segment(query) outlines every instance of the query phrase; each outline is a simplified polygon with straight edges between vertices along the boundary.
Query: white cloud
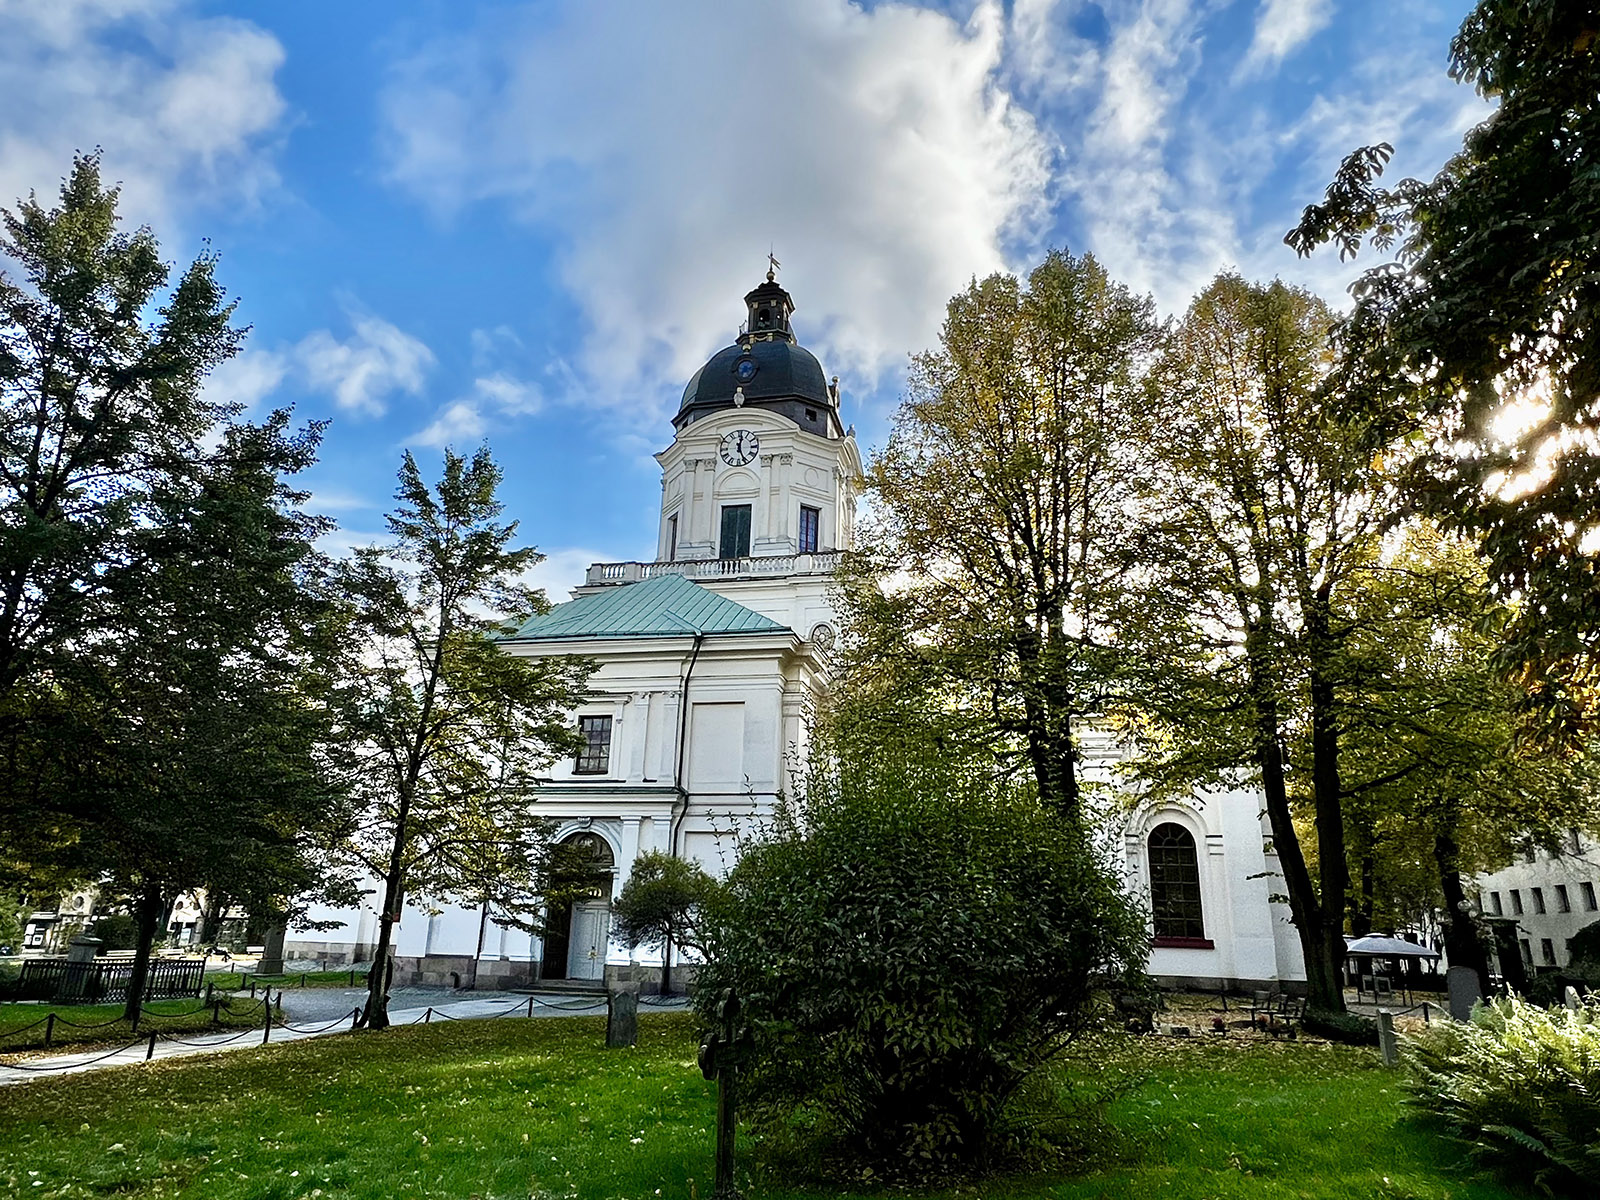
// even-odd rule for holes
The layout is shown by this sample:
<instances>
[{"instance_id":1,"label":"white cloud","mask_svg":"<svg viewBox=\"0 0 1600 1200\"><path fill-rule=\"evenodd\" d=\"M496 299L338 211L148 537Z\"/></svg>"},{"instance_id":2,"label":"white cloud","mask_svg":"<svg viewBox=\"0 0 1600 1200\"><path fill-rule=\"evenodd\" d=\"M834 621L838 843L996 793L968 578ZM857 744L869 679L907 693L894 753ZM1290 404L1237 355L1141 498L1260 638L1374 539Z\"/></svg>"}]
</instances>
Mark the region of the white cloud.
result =
<instances>
[{"instance_id":1,"label":"white cloud","mask_svg":"<svg viewBox=\"0 0 1600 1200\"><path fill-rule=\"evenodd\" d=\"M6 81L0 111L0 205L8 206L33 190L50 203L74 153L103 147L102 176L122 184L122 211L128 224L148 223L166 230L183 211L220 203L250 203L277 181L272 155L286 106L273 78L284 60L284 49L273 36L245 20L199 15L186 0L0 0L0 78Z\"/></svg>"},{"instance_id":2,"label":"white cloud","mask_svg":"<svg viewBox=\"0 0 1600 1200\"><path fill-rule=\"evenodd\" d=\"M431 424L407 439L409 444L440 448L451 447L460 450L468 443L479 441L488 428L478 406L466 401L457 401L446 406Z\"/></svg>"},{"instance_id":3,"label":"white cloud","mask_svg":"<svg viewBox=\"0 0 1600 1200\"><path fill-rule=\"evenodd\" d=\"M278 388L288 374L290 363L287 354L266 350L248 349L223 363L206 378L204 388L205 398L213 403L238 405L247 413Z\"/></svg>"},{"instance_id":4,"label":"white cloud","mask_svg":"<svg viewBox=\"0 0 1600 1200\"><path fill-rule=\"evenodd\" d=\"M1258 14L1253 38L1240 69L1242 75L1271 69L1329 24L1333 14L1331 0L1262 0Z\"/></svg>"},{"instance_id":5,"label":"white cloud","mask_svg":"<svg viewBox=\"0 0 1600 1200\"><path fill-rule=\"evenodd\" d=\"M330 394L340 408L356 414L381 415L385 410L387 396L396 391L417 395L436 358L426 345L389 322L375 316L360 314L353 315L354 336L341 342L327 330L317 330L296 345L293 355L309 386Z\"/></svg>"},{"instance_id":6,"label":"white cloud","mask_svg":"<svg viewBox=\"0 0 1600 1200\"><path fill-rule=\"evenodd\" d=\"M563 603L569 599L571 590L585 583L587 568L592 564L605 561L618 561L617 555L582 547L571 547L545 550L543 560L522 575L522 581L529 586L543 589L551 604Z\"/></svg>"},{"instance_id":7,"label":"white cloud","mask_svg":"<svg viewBox=\"0 0 1600 1200\"><path fill-rule=\"evenodd\" d=\"M630 404L688 378L710 352L730 341L744 316L740 296L760 279L769 245L785 263L782 280L796 298L798 332L833 372L873 374L934 339L946 299L974 276L1005 266L1009 246L1034 244L1046 222L1051 150L1028 113L1014 104L999 82L1006 22L997 0L982 0L964 25L944 14L891 3L866 11L842 0L732 6L707 2L641 6L570 1L541 16L487 18L472 36L424 47L399 68L383 99L391 178L445 216L469 202L501 202L525 220L555 233L563 281L583 310L590 331L577 365L591 401Z\"/></svg>"}]
</instances>

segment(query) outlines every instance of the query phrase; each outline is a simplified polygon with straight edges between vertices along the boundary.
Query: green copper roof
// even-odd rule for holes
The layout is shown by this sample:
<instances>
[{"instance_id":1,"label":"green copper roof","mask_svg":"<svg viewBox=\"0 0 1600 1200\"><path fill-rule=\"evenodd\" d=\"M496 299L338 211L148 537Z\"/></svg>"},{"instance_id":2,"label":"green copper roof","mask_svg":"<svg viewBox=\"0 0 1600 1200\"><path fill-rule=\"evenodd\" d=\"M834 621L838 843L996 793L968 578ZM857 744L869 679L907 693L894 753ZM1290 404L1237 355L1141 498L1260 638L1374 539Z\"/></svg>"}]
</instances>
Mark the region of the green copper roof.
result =
<instances>
[{"instance_id":1,"label":"green copper roof","mask_svg":"<svg viewBox=\"0 0 1600 1200\"><path fill-rule=\"evenodd\" d=\"M719 595L680 575L664 574L639 583L613 586L554 607L550 612L531 618L513 633L503 635L510 640L542 640L679 636L698 633L727 634L784 632L786 627L736 602Z\"/></svg>"}]
</instances>

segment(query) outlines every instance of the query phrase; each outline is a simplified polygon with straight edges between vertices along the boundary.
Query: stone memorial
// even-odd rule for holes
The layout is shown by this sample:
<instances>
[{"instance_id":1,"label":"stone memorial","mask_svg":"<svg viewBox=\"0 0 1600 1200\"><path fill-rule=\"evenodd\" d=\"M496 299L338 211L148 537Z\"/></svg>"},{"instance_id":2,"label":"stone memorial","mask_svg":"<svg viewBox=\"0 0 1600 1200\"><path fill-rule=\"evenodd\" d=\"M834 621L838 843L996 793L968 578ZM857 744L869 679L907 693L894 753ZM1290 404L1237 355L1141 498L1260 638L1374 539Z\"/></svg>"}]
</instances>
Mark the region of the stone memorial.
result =
<instances>
[{"instance_id":1,"label":"stone memorial","mask_svg":"<svg viewBox=\"0 0 1600 1200\"><path fill-rule=\"evenodd\" d=\"M606 1044L607 1048L631 1048L637 1044L637 1025L639 986L638 982L615 982L608 986Z\"/></svg>"}]
</instances>

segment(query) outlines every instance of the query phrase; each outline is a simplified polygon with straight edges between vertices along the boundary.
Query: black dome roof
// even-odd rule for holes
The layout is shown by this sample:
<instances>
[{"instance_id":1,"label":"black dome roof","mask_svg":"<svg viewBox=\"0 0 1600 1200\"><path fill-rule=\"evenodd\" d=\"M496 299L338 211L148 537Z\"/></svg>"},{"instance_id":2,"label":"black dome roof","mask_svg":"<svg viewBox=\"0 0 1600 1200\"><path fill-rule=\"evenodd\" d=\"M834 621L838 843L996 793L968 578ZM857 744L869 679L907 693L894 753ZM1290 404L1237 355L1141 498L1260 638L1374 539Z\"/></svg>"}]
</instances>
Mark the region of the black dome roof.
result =
<instances>
[{"instance_id":1,"label":"black dome roof","mask_svg":"<svg viewBox=\"0 0 1600 1200\"><path fill-rule=\"evenodd\" d=\"M796 343L787 318L793 310L793 301L769 271L767 280L745 296L750 321L735 343L715 353L687 384L674 425L679 429L713 412L744 404L785 415L807 430L826 436L841 436L836 399L815 356Z\"/></svg>"}]
</instances>

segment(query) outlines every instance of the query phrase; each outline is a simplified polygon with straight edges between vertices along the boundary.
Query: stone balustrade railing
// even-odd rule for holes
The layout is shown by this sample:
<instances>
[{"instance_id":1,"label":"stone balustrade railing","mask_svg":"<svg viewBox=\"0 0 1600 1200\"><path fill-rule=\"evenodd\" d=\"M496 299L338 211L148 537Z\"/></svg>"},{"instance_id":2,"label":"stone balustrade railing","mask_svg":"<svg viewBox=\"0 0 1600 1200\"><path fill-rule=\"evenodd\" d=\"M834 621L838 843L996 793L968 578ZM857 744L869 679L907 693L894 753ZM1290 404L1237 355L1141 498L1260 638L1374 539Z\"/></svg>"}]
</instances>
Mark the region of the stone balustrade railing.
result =
<instances>
[{"instance_id":1,"label":"stone balustrade railing","mask_svg":"<svg viewBox=\"0 0 1600 1200\"><path fill-rule=\"evenodd\" d=\"M753 578L800 574L830 574L839 566L840 554L837 550L819 553L681 561L599 563L589 566L585 585L621 584L637 582L667 574L681 575L694 579L749 577Z\"/></svg>"}]
</instances>

